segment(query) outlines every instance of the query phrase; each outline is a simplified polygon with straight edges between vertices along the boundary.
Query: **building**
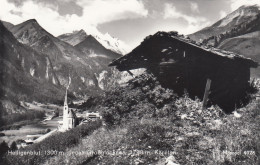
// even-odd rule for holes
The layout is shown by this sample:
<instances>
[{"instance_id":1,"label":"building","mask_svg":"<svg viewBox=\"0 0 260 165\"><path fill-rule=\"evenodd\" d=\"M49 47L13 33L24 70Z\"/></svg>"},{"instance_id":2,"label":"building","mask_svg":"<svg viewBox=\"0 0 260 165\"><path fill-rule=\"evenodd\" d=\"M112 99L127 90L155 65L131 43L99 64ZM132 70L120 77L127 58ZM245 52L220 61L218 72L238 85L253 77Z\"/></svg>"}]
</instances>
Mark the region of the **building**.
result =
<instances>
[{"instance_id":1,"label":"building","mask_svg":"<svg viewBox=\"0 0 260 165\"><path fill-rule=\"evenodd\" d=\"M86 114L84 118L81 123L82 124L88 123L89 122L98 120L102 119L102 115L101 117L100 113L96 112L89 112L91 113L87 112L86 113Z\"/></svg>"},{"instance_id":2,"label":"building","mask_svg":"<svg viewBox=\"0 0 260 165\"><path fill-rule=\"evenodd\" d=\"M182 95L185 89L193 99L196 96L202 100L204 93L207 80L210 79L211 83L209 98L209 104L216 104L226 111L231 111L243 103L247 102L246 95L249 88L250 74L250 68L254 68L258 67L258 63L250 59L234 53L217 49L197 43L182 35L180 35L176 32L157 32L155 35L149 36L137 47L128 54L112 62L109 66L115 66L120 71L127 71L131 74L132 69L146 68L148 72L153 73L164 87L173 89L177 94Z\"/></svg>"},{"instance_id":3,"label":"building","mask_svg":"<svg viewBox=\"0 0 260 165\"><path fill-rule=\"evenodd\" d=\"M25 140L23 141L25 142L21 142L21 147L23 147L23 148L28 146L36 142L34 141L43 135L27 135Z\"/></svg>"},{"instance_id":4,"label":"building","mask_svg":"<svg viewBox=\"0 0 260 165\"><path fill-rule=\"evenodd\" d=\"M69 109L67 101L67 88L66 90L65 98L64 102L63 113L63 118L62 122L58 122L60 123L59 130L62 131L66 131L72 128L76 127L77 123L77 117L75 113L72 109Z\"/></svg>"}]
</instances>

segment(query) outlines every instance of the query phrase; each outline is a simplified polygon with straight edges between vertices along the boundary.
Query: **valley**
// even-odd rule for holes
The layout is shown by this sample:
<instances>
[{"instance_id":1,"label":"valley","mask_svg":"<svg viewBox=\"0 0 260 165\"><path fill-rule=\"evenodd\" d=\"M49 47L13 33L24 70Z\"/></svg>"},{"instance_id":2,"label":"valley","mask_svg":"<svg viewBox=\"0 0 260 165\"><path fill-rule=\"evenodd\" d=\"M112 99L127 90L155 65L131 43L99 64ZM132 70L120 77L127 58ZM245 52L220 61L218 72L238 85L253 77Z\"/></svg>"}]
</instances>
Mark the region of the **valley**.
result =
<instances>
[{"instance_id":1,"label":"valley","mask_svg":"<svg viewBox=\"0 0 260 165\"><path fill-rule=\"evenodd\" d=\"M56 130L58 126L58 121L62 119L59 117L52 118L53 115L55 110L59 110L61 113L63 107L52 104L41 104L37 103L33 102L35 103L25 103L27 108L31 110L38 111L42 111L45 113L46 119L42 120L38 119L35 119L32 125L29 121L28 123L30 124L22 125L20 128L16 129L4 130L0 132L5 134L5 136L1 137L0 138L0 142L4 141L8 143L9 145L14 141L21 140L25 140L27 135L36 135L40 134L44 135L48 131L46 130L50 129L50 131ZM16 124L15 122L14 125Z\"/></svg>"}]
</instances>

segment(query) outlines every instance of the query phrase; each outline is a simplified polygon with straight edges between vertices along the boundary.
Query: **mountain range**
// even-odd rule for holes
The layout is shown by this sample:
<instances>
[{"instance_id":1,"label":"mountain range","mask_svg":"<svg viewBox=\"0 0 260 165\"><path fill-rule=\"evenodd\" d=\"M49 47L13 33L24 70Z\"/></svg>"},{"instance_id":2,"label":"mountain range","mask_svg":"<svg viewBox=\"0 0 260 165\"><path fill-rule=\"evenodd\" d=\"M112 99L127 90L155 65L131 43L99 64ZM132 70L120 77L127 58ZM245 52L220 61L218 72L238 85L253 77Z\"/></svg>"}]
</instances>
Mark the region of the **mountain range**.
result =
<instances>
[{"instance_id":1,"label":"mountain range","mask_svg":"<svg viewBox=\"0 0 260 165\"><path fill-rule=\"evenodd\" d=\"M109 85L108 79L112 78L111 74L114 72L113 68L108 68L108 64L114 59L123 56L106 48L101 44L92 36L87 34L82 30L75 35L75 33L65 35L57 37L54 36L41 27L35 19L31 19L17 25L6 22L1 22L1 36L1 60L3 63L1 71L1 89L2 91L1 100L15 100L15 102L9 102L8 106L3 104L2 105L3 109L7 109L10 104L15 105L19 105L18 101L33 101L48 102L62 100L65 89L69 84L69 89L71 97L78 97L83 98L87 96L96 94ZM17 95L16 91L21 94ZM72 38L66 40L64 38Z\"/></svg>"},{"instance_id":2,"label":"mountain range","mask_svg":"<svg viewBox=\"0 0 260 165\"><path fill-rule=\"evenodd\" d=\"M259 36L260 32L260 8L257 4L252 6L242 6L225 17L212 25L190 35L188 36L192 39L198 42L202 42L204 44L210 45L218 48L237 53L241 54L258 62L260 62L260 40ZM252 77L260 77L260 68L252 69Z\"/></svg>"},{"instance_id":3,"label":"mountain range","mask_svg":"<svg viewBox=\"0 0 260 165\"><path fill-rule=\"evenodd\" d=\"M104 35L100 35L102 36L96 35L90 35L93 37L104 47L107 49L111 50L119 54L126 54L126 53L129 48L121 41L113 37L112 37L107 33ZM68 43L74 46L77 44L78 44L87 38L90 34L88 34L82 29L78 31L77 30L70 33L63 34L57 37L63 41Z\"/></svg>"}]
</instances>

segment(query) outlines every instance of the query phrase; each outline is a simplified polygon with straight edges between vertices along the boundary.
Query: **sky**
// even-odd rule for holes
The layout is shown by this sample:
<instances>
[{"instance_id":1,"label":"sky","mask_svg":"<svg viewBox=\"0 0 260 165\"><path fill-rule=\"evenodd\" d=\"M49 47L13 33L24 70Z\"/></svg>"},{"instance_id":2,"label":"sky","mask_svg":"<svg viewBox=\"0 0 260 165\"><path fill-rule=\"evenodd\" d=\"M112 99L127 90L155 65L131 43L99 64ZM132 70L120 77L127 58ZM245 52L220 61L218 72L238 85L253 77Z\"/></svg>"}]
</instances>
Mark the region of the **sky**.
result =
<instances>
[{"instance_id":1,"label":"sky","mask_svg":"<svg viewBox=\"0 0 260 165\"><path fill-rule=\"evenodd\" d=\"M1 0L0 15L0 19L14 24L18 24L29 19L36 19L40 25L53 35L56 36L76 30L84 29L87 34L101 35L107 33L125 43L132 49L138 45L147 36L155 33L158 31L177 31L181 34L191 34L203 28L211 25L217 21L238 8L243 5L247 5L260 4L260 0Z\"/></svg>"}]
</instances>

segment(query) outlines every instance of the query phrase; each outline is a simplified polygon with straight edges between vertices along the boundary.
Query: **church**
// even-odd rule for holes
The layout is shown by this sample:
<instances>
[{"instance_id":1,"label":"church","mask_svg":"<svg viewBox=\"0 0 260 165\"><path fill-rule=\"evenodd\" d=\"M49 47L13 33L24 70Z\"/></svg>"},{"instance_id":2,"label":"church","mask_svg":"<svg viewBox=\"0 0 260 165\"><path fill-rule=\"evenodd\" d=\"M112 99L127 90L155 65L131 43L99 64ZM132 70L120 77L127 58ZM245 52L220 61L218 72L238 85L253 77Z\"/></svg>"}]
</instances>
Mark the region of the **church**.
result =
<instances>
[{"instance_id":1,"label":"church","mask_svg":"<svg viewBox=\"0 0 260 165\"><path fill-rule=\"evenodd\" d=\"M76 127L77 123L77 117L75 113L72 109L69 109L67 101L67 90L66 88L65 101L64 99L63 115L63 120L61 121L59 121L59 131L63 132L73 128Z\"/></svg>"}]
</instances>

